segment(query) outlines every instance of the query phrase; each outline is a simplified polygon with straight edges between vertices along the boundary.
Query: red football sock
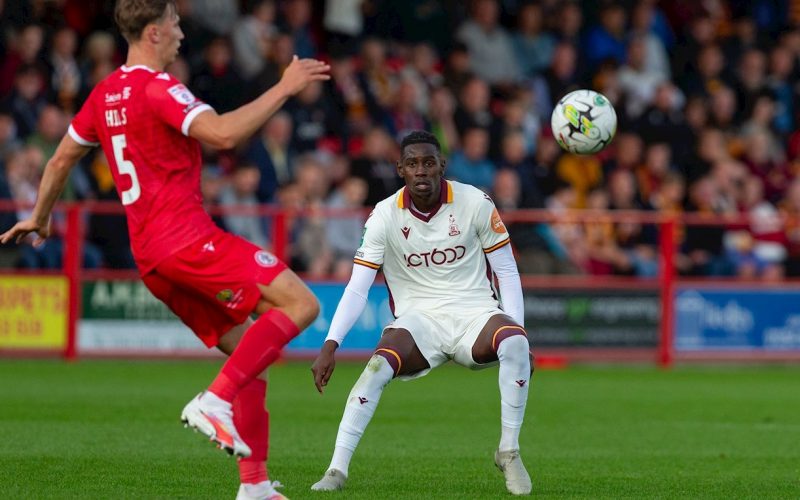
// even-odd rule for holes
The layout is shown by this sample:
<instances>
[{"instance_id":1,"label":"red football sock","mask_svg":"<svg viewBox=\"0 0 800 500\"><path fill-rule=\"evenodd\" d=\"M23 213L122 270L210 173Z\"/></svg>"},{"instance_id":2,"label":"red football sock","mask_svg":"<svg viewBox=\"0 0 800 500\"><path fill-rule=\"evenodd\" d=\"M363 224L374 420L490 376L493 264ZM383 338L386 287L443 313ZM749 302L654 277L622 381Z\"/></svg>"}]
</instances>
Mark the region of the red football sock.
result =
<instances>
[{"instance_id":1,"label":"red football sock","mask_svg":"<svg viewBox=\"0 0 800 500\"><path fill-rule=\"evenodd\" d=\"M282 312L273 308L268 311L259 318L247 329L239 343L223 366L220 372L208 389L222 399L232 403L237 393L252 380L261 373L279 357L282 349L291 339L298 335L300 329Z\"/></svg>"},{"instance_id":2,"label":"red football sock","mask_svg":"<svg viewBox=\"0 0 800 500\"><path fill-rule=\"evenodd\" d=\"M267 384L264 380L256 378L240 390L233 402L234 423L241 437L252 450L251 457L240 459L238 463L241 483L254 484L268 480L266 463L268 451L269 431L269 414L265 407L265 400Z\"/></svg>"}]
</instances>

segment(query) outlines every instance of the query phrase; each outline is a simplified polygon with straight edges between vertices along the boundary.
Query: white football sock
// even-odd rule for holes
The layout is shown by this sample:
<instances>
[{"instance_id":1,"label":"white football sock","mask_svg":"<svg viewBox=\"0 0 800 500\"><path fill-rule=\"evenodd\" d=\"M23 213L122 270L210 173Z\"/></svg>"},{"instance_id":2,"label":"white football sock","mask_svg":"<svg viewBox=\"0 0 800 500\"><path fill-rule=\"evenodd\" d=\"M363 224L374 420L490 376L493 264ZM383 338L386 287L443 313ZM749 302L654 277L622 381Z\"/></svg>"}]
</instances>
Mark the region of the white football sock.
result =
<instances>
[{"instance_id":1,"label":"white football sock","mask_svg":"<svg viewBox=\"0 0 800 500\"><path fill-rule=\"evenodd\" d=\"M501 435L499 450L504 451L519 449L519 436L524 417L530 378L530 372L529 343L527 337L520 335L515 335L501 340L497 350L499 362L499 384L501 400Z\"/></svg>"},{"instance_id":2,"label":"white football sock","mask_svg":"<svg viewBox=\"0 0 800 500\"><path fill-rule=\"evenodd\" d=\"M334 453L329 469L333 468L339 470L347 476L350 460L364 432L374 413L384 388L392 379L395 372L384 357L377 355L373 355L356 383L351 390L338 431Z\"/></svg>"}]
</instances>

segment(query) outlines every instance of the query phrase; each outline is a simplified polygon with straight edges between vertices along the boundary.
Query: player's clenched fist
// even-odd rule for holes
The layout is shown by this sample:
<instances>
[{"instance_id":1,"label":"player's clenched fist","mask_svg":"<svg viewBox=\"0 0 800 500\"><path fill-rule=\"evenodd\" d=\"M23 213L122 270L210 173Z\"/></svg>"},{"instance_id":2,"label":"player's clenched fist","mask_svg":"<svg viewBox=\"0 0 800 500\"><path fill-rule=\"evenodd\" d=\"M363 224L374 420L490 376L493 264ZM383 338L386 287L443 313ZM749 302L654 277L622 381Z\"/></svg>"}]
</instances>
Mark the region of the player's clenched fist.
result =
<instances>
[{"instance_id":1,"label":"player's clenched fist","mask_svg":"<svg viewBox=\"0 0 800 500\"><path fill-rule=\"evenodd\" d=\"M279 84L283 86L289 94L293 95L303 90L310 82L329 80L330 76L328 73L330 69L329 65L321 61L314 59L300 59L295 55L289 65L284 72Z\"/></svg>"}]
</instances>

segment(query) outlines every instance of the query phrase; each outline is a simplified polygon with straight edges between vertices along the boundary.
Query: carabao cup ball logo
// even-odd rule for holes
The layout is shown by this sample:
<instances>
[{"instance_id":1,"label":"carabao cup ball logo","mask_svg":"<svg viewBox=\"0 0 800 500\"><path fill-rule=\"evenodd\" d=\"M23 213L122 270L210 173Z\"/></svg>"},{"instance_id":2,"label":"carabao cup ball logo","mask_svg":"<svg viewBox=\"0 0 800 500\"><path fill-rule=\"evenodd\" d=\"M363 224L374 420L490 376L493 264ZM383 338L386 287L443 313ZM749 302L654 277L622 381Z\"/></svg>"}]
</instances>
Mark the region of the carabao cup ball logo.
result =
<instances>
[{"instance_id":1,"label":"carabao cup ball logo","mask_svg":"<svg viewBox=\"0 0 800 500\"><path fill-rule=\"evenodd\" d=\"M270 267L274 266L277 262L277 258L269 252L261 250L255 253L254 257L256 261L260 266L265 267Z\"/></svg>"}]
</instances>

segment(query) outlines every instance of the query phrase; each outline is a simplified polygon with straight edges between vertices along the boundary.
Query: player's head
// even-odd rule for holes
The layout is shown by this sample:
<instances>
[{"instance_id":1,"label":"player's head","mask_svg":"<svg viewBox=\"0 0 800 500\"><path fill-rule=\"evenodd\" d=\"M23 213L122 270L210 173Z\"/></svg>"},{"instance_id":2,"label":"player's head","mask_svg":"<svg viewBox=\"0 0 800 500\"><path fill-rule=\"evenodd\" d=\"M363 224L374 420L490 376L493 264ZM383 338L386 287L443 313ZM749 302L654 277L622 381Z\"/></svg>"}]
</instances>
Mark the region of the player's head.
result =
<instances>
[{"instance_id":1,"label":"player's head","mask_svg":"<svg viewBox=\"0 0 800 500\"><path fill-rule=\"evenodd\" d=\"M176 56L181 41L184 37L179 25L179 17L175 0L119 0L115 8L115 19L123 36L131 45L144 44L151 46L159 60L166 65L173 61Z\"/></svg>"},{"instance_id":2,"label":"player's head","mask_svg":"<svg viewBox=\"0 0 800 500\"><path fill-rule=\"evenodd\" d=\"M439 194L439 182L444 173L446 161L442 156L440 143L434 135L426 131L412 131L401 140L401 157L397 164L398 173L404 180L407 187L412 195L417 198L437 198Z\"/></svg>"}]
</instances>

